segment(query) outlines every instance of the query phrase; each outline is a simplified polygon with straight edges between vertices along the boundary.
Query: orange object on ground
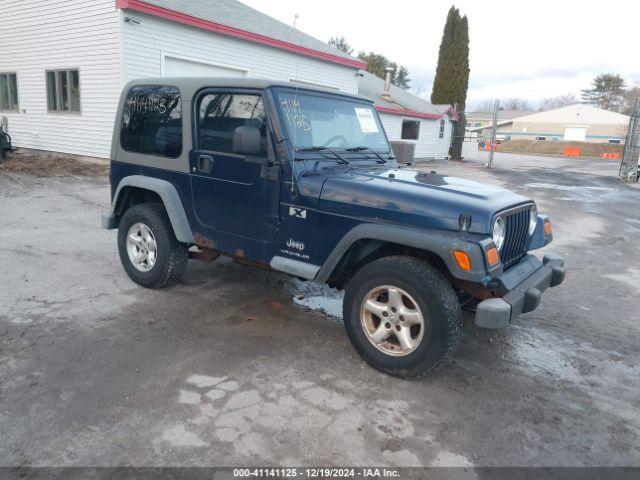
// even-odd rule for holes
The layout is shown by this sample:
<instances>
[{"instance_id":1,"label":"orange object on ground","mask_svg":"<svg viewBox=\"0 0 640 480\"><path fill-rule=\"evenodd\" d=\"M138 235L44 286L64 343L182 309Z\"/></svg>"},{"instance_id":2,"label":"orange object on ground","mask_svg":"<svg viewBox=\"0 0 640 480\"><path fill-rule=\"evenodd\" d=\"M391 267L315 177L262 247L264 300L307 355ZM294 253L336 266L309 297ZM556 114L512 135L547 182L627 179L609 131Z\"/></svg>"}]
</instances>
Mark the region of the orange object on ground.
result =
<instances>
[{"instance_id":1,"label":"orange object on ground","mask_svg":"<svg viewBox=\"0 0 640 480\"><path fill-rule=\"evenodd\" d=\"M608 159L620 159L622 154L613 152L614 153L603 153L601 156L601 158Z\"/></svg>"},{"instance_id":2,"label":"orange object on ground","mask_svg":"<svg viewBox=\"0 0 640 480\"><path fill-rule=\"evenodd\" d=\"M581 148L577 147L564 147L563 151L563 155L565 156L572 157L579 157L583 154Z\"/></svg>"},{"instance_id":3,"label":"orange object on ground","mask_svg":"<svg viewBox=\"0 0 640 480\"><path fill-rule=\"evenodd\" d=\"M490 151L491 149L491 143L486 143L484 147L485 151ZM498 144L494 144L494 151L497 151L498 149Z\"/></svg>"}]
</instances>

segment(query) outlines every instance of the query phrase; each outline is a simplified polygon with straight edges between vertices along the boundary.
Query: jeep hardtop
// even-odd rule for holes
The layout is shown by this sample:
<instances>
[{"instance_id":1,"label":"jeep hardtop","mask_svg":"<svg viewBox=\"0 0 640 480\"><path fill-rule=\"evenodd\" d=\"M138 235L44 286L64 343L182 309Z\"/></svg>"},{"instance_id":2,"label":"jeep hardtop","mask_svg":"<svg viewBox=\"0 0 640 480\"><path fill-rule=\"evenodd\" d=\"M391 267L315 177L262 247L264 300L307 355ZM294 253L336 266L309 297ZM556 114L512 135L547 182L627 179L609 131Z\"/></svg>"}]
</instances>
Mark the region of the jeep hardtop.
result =
<instances>
[{"instance_id":1,"label":"jeep hardtop","mask_svg":"<svg viewBox=\"0 0 640 480\"><path fill-rule=\"evenodd\" d=\"M564 281L563 259L547 254L541 259L529 253L552 242L551 224L530 199L501 188L443 175L415 171L397 164L373 102L358 96L293 84L251 79L161 78L132 81L125 86L118 107L111 152L111 209L103 214L103 227L118 230L119 257L126 272L134 282L149 288L169 287L181 278L189 258L211 261L222 254L249 265L259 266L345 290L343 315L346 331L357 352L375 368L396 376L414 378L441 366L457 347L461 337L462 307L475 308L475 324L487 328L505 328L517 315L537 308L543 291Z\"/></svg>"}]
</instances>

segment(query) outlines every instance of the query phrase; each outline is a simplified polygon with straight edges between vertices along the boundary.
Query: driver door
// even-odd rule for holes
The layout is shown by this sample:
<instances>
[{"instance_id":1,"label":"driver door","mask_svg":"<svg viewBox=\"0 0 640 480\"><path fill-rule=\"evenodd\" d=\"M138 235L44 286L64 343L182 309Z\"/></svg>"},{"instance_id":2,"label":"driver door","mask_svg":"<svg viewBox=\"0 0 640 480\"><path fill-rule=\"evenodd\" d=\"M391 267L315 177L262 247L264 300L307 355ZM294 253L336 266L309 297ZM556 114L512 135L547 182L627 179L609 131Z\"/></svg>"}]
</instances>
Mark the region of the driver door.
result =
<instances>
[{"instance_id":1,"label":"driver door","mask_svg":"<svg viewBox=\"0 0 640 480\"><path fill-rule=\"evenodd\" d=\"M233 153L233 134L237 127L253 127L259 129L261 137L262 155L267 156L268 140L267 117L260 92L216 90L204 91L196 98L194 140L194 149L190 154L193 207L198 222L208 230L261 240L274 239L277 233L274 228L273 215L277 215L278 201L278 183L261 177L261 165L245 161L245 156Z\"/></svg>"}]
</instances>

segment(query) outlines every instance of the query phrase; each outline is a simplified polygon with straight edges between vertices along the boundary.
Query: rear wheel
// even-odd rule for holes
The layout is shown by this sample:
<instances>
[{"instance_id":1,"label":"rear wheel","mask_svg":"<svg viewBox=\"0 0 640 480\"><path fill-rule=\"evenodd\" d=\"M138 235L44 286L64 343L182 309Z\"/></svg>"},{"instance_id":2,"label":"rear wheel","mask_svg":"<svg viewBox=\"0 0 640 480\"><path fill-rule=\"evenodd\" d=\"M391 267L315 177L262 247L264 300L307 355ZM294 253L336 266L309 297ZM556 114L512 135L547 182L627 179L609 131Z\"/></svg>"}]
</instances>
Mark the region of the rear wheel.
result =
<instances>
[{"instance_id":1,"label":"rear wheel","mask_svg":"<svg viewBox=\"0 0 640 480\"><path fill-rule=\"evenodd\" d=\"M389 374L405 378L417 378L442 366L455 350L461 338L462 318L458 300L452 288L442 275L426 263L413 257L395 256L377 260L363 267L345 287L344 320L348 336L361 357L375 368Z\"/></svg>"},{"instance_id":2,"label":"rear wheel","mask_svg":"<svg viewBox=\"0 0 640 480\"><path fill-rule=\"evenodd\" d=\"M119 223L118 238L118 246L121 262L129 277L135 282L142 286L149 288L163 288L174 284L178 282L185 270L188 258L188 245L179 242L176 238L163 205L155 203L137 204L128 209L123 215Z\"/></svg>"}]
</instances>

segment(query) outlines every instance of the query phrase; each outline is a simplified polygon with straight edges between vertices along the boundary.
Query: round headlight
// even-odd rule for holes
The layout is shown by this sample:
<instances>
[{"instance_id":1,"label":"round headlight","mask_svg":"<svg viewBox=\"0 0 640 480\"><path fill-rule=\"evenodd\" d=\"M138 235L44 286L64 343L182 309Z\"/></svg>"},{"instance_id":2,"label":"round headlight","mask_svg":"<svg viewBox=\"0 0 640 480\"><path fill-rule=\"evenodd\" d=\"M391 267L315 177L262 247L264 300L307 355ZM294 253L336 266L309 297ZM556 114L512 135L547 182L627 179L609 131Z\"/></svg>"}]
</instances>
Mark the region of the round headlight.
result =
<instances>
[{"instance_id":1,"label":"round headlight","mask_svg":"<svg viewBox=\"0 0 640 480\"><path fill-rule=\"evenodd\" d=\"M500 251L504 243L506 232L506 223L503 217L497 216L494 222L492 233L492 237L497 249Z\"/></svg>"},{"instance_id":2,"label":"round headlight","mask_svg":"<svg viewBox=\"0 0 640 480\"><path fill-rule=\"evenodd\" d=\"M536 205L534 204L531 209L530 216L529 231L529 235L533 235L535 231L537 224L537 220L538 214Z\"/></svg>"}]
</instances>

